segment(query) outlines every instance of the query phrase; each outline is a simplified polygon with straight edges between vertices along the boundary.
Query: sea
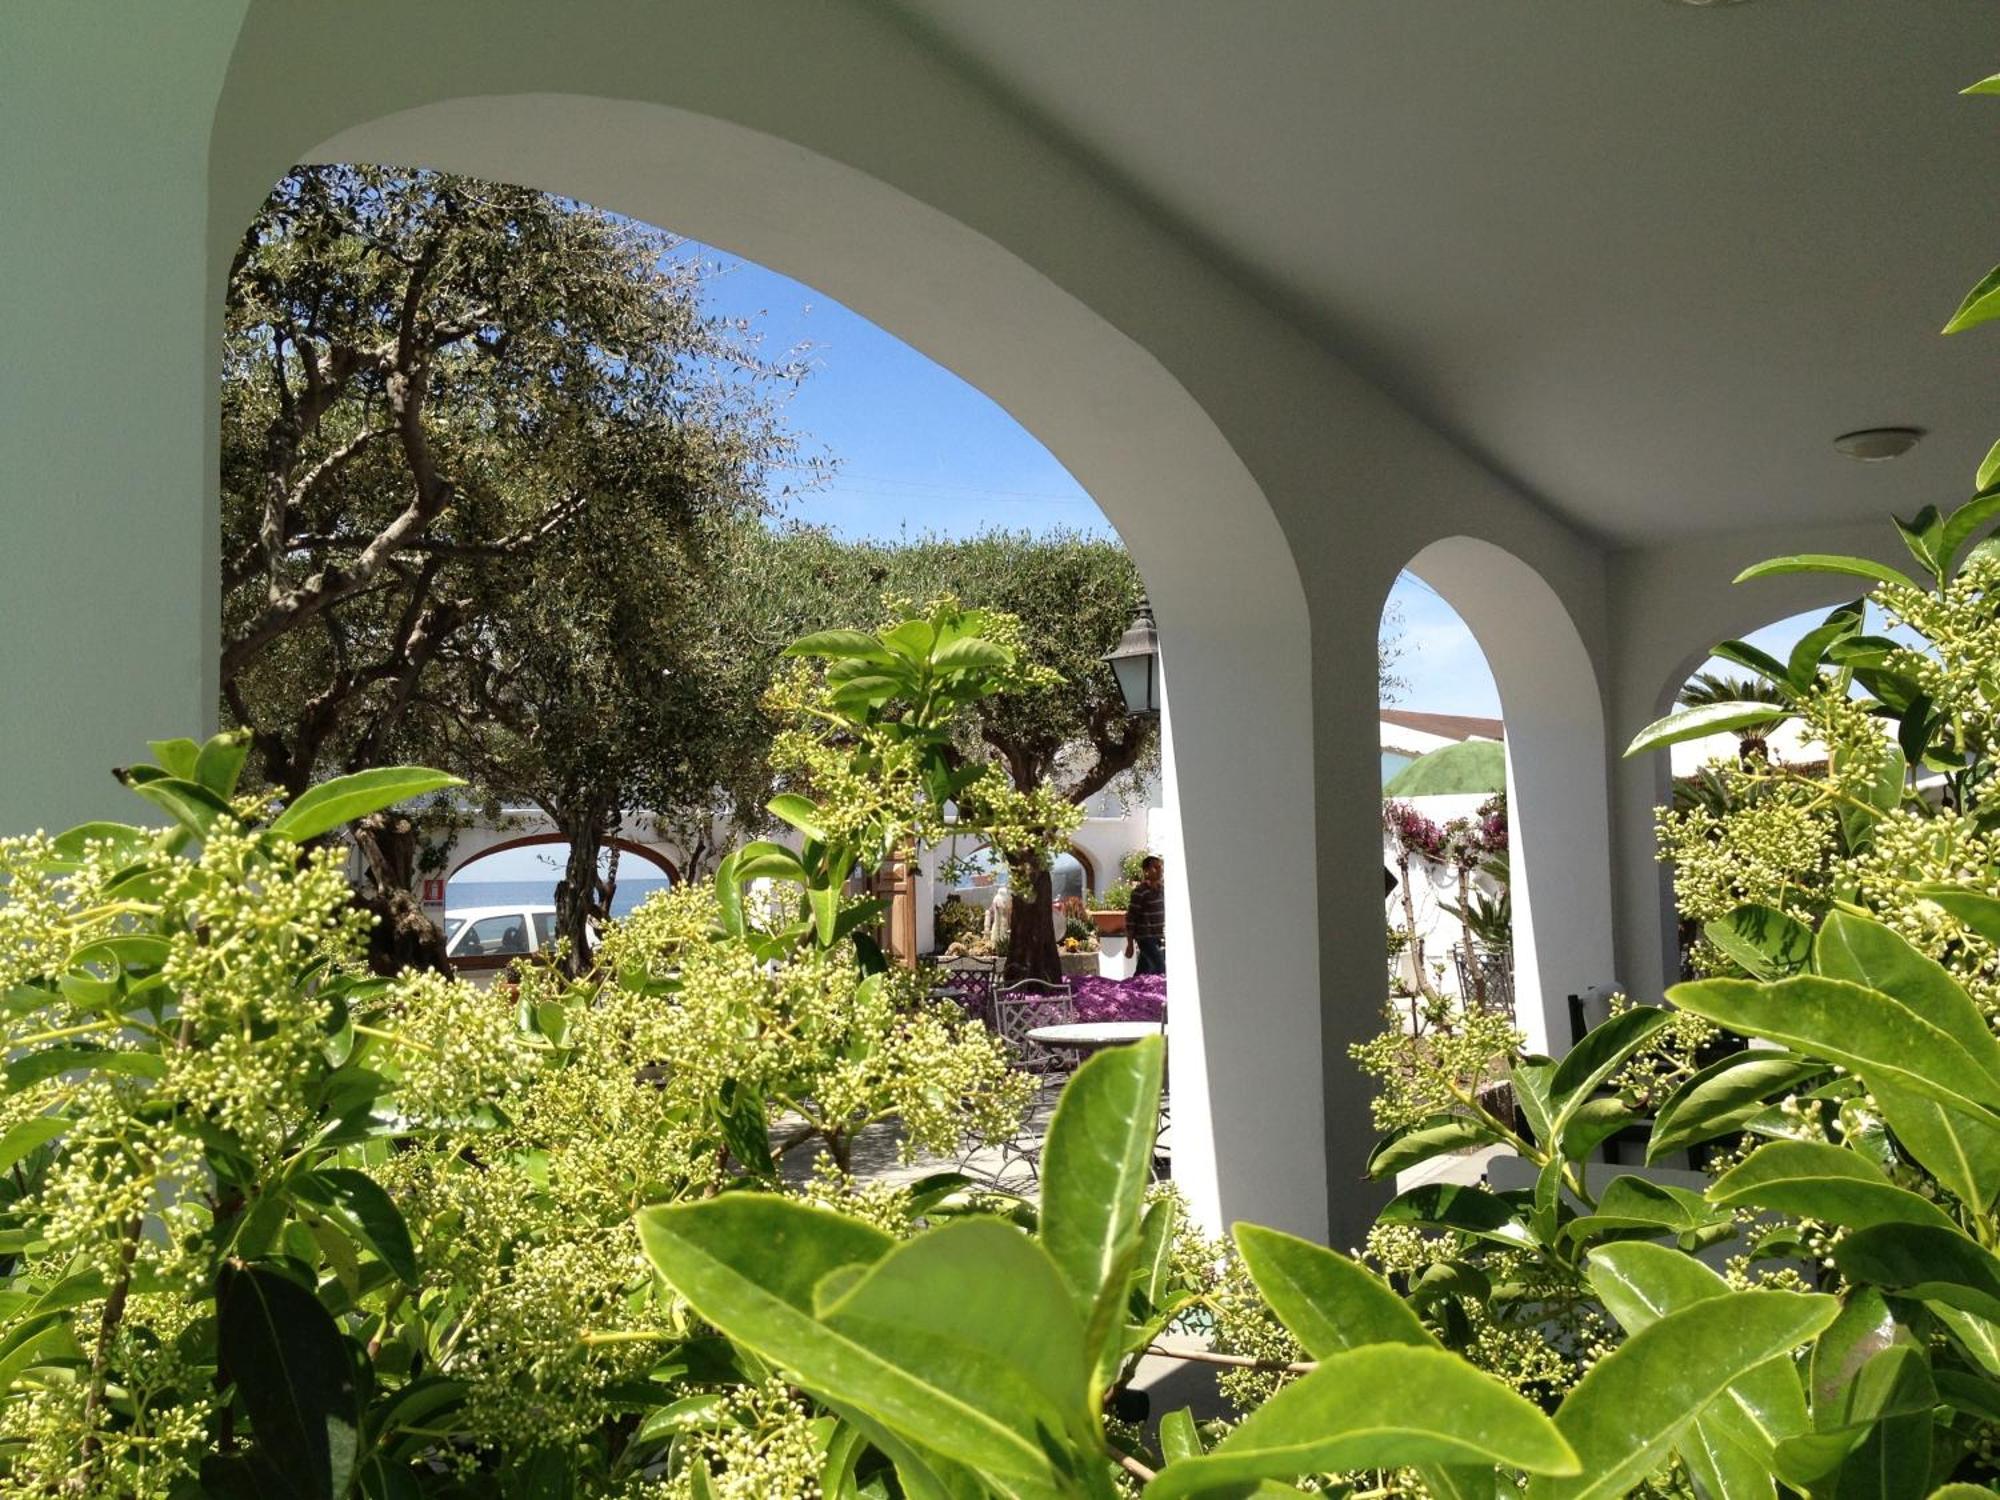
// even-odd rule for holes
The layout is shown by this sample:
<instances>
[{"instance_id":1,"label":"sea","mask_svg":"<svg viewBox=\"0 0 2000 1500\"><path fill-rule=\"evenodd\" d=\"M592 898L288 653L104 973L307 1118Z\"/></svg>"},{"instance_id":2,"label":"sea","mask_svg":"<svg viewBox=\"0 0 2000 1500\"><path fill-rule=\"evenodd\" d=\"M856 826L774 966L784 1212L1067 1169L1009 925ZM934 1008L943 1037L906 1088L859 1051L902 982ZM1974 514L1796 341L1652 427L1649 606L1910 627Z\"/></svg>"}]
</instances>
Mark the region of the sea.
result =
<instances>
[{"instance_id":1,"label":"sea","mask_svg":"<svg viewBox=\"0 0 2000 1500\"><path fill-rule=\"evenodd\" d=\"M446 889L446 912L469 907L518 905L529 906L553 906L555 879L545 880L451 880ZM629 913L654 892L667 889L672 883L663 876L629 877L621 875L614 892L612 911L614 917Z\"/></svg>"}]
</instances>

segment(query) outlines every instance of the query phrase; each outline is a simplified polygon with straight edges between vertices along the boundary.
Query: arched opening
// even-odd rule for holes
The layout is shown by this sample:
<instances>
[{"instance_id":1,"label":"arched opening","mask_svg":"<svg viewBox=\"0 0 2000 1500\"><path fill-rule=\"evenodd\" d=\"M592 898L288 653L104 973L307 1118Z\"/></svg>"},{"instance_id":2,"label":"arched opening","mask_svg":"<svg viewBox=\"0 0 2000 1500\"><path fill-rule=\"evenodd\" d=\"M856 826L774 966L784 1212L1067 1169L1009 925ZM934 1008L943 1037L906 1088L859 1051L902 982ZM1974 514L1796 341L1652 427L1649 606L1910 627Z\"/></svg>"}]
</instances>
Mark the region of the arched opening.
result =
<instances>
[{"instance_id":1,"label":"arched opening","mask_svg":"<svg viewBox=\"0 0 2000 1500\"><path fill-rule=\"evenodd\" d=\"M1187 878L1169 888L1168 944L1182 955L1175 1002L1176 1173L1206 1222L1243 1215L1320 1234L1325 1221L1324 1090L1317 969L1309 634L1297 572L1268 503L1212 420L1153 356L991 239L866 175L758 131L658 104L577 95L450 98L335 130L317 145L253 147L223 119L218 211L240 222L254 201L247 190L292 160L401 161L538 186L679 230L815 284L991 394L1058 457L1130 541L1160 620L1169 702L1162 783L1184 809L1161 851ZM1229 1045L1214 1044L1196 994L1201 951L1229 954L1231 996L1259 996L1259 1026L1229 1028ZM218 226L215 266L225 265L237 232ZM1280 1161L1273 1138L1293 1143L1296 1160ZM1183 831L1200 862L1178 860Z\"/></svg>"},{"instance_id":2,"label":"arched opening","mask_svg":"<svg viewBox=\"0 0 2000 1500\"><path fill-rule=\"evenodd\" d=\"M1508 866L1516 1021L1534 1051L1562 1054L1574 1041L1570 1000L1615 988L1611 925L1609 817L1604 715L1596 667L1563 601L1535 569L1493 543L1461 535L1431 543L1411 560L1408 570L1444 600L1469 629L1491 672L1504 725Z\"/></svg>"},{"instance_id":3,"label":"arched opening","mask_svg":"<svg viewBox=\"0 0 2000 1500\"><path fill-rule=\"evenodd\" d=\"M1470 1011L1515 1017L1514 948L1504 726L1492 673L1473 633L1446 599L1414 573L1401 575L1384 609L1378 657L1383 798L1383 848L1392 1004L1413 1039Z\"/></svg>"},{"instance_id":4,"label":"arched opening","mask_svg":"<svg viewBox=\"0 0 2000 1500\"><path fill-rule=\"evenodd\" d=\"M552 947L556 936L556 888L570 860L571 843L557 833L516 837L478 845L454 863L442 881L442 905L432 909L444 932L448 956L460 967L480 967L479 960L506 960ZM614 917L627 915L650 896L679 882L680 873L662 852L622 837L613 837L598 854L598 878L611 886L610 912Z\"/></svg>"}]
</instances>

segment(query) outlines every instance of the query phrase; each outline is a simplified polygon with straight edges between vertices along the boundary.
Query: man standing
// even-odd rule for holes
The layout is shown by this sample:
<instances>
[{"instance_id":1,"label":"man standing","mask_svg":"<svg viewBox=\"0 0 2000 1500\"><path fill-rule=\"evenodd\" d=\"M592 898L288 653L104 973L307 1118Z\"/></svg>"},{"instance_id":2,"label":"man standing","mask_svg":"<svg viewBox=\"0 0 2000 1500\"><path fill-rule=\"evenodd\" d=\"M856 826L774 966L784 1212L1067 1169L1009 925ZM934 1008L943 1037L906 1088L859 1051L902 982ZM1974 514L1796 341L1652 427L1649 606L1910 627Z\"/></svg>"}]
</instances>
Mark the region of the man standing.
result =
<instances>
[{"instance_id":1,"label":"man standing","mask_svg":"<svg viewBox=\"0 0 2000 1500\"><path fill-rule=\"evenodd\" d=\"M1142 863L1142 878L1134 888L1127 914L1126 930L1137 951L1136 974L1165 974L1165 915L1162 859L1156 855L1148 855Z\"/></svg>"}]
</instances>

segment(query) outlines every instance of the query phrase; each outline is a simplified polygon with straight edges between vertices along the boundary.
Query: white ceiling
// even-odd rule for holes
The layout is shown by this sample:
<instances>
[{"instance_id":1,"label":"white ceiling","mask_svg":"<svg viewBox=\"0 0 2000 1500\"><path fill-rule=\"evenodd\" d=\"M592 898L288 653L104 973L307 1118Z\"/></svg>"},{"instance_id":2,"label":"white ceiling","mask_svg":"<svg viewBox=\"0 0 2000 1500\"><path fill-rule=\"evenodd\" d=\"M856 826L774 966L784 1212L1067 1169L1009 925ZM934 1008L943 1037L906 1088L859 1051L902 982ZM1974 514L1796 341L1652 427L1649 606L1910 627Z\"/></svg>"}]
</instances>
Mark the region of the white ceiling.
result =
<instances>
[{"instance_id":1,"label":"white ceiling","mask_svg":"<svg viewBox=\"0 0 2000 1500\"><path fill-rule=\"evenodd\" d=\"M1987 0L1760 0L1714 8L1635 0L901 0L934 42L1475 453L1568 517L1614 542L1796 519L1854 520L1960 498L2000 423L2000 327L1943 340L1936 333L1964 290L2000 257L2000 99L1960 99L1955 90L2000 67L2000 7ZM1865 467L1832 454L1836 433L1869 425L1921 425L1932 435L1907 459Z\"/></svg>"}]
</instances>

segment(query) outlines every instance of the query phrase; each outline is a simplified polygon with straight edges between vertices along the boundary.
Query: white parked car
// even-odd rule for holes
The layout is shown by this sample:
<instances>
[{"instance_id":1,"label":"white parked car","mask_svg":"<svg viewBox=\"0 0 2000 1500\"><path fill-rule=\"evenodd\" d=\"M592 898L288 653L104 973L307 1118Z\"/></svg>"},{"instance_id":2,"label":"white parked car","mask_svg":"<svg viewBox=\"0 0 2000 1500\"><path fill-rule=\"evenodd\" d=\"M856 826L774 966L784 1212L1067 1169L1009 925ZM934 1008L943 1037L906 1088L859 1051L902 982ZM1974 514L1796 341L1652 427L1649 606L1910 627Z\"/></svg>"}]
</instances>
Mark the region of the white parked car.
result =
<instances>
[{"instance_id":1,"label":"white parked car","mask_svg":"<svg viewBox=\"0 0 2000 1500\"><path fill-rule=\"evenodd\" d=\"M458 908L448 913L444 919L448 958L455 962L493 960L495 965L507 959L543 951L555 945L555 907L551 906L481 906Z\"/></svg>"}]
</instances>

